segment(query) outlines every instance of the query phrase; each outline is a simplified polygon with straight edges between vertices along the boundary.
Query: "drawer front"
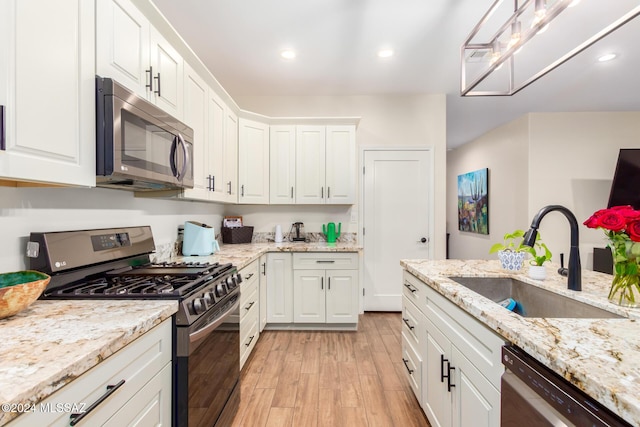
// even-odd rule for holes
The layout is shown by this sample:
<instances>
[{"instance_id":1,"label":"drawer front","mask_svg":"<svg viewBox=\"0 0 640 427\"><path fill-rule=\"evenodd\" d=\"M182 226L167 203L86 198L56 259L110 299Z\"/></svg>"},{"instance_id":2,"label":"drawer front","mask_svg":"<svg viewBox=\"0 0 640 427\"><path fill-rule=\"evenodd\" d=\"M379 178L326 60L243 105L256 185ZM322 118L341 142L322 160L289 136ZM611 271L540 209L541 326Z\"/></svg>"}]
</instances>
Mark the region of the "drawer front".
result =
<instances>
[{"instance_id":1,"label":"drawer front","mask_svg":"<svg viewBox=\"0 0 640 427\"><path fill-rule=\"evenodd\" d=\"M103 361L38 404L38 408L55 408L60 405L78 404L78 408L82 411L108 393L107 387L124 382L121 386L112 390L106 399L80 421L78 425L102 425L116 412L121 408L159 372L171 361L171 320L170 318ZM44 409L40 411L27 413L16 418L10 425L31 427L35 425L68 426L70 419L70 411L60 412Z\"/></svg>"},{"instance_id":2,"label":"drawer front","mask_svg":"<svg viewBox=\"0 0 640 427\"><path fill-rule=\"evenodd\" d=\"M402 315L402 333L410 339L414 348L419 349L420 335L420 331L424 326L421 321L421 313L412 302L408 301L406 297L403 297L404 301Z\"/></svg>"},{"instance_id":3,"label":"drawer front","mask_svg":"<svg viewBox=\"0 0 640 427\"><path fill-rule=\"evenodd\" d=\"M239 309L241 322L247 316L250 311L254 310L258 311L259 303L258 281L253 281L246 290L244 287L244 283L241 289L240 304Z\"/></svg>"},{"instance_id":4,"label":"drawer front","mask_svg":"<svg viewBox=\"0 0 640 427\"><path fill-rule=\"evenodd\" d=\"M422 299L424 294L424 288L426 285L418 279L409 273L403 270L403 294L406 298L412 302L421 310L423 310L423 306L424 304Z\"/></svg>"},{"instance_id":5,"label":"drawer front","mask_svg":"<svg viewBox=\"0 0 640 427\"><path fill-rule=\"evenodd\" d=\"M301 252L299 253L293 253L293 269L323 269L327 270L336 269L359 269L359 258L358 253L335 253Z\"/></svg>"},{"instance_id":6,"label":"drawer front","mask_svg":"<svg viewBox=\"0 0 640 427\"><path fill-rule=\"evenodd\" d=\"M422 360L415 349L411 344L411 339L407 337L403 329L402 338L402 361L404 365L405 372L416 397L416 398L420 403L422 400L422 391L421 387L422 383Z\"/></svg>"},{"instance_id":7,"label":"drawer front","mask_svg":"<svg viewBox=\"0 0 640 427\"><path fill-rule=\"evenodd\" d=\"M253 307L246 316L245 316L240 325L240 365L241 369L255 346L259 336L259 311L257 307Z\"/></svg>"},{"instance_id":8,"label":"drawer front","mask_svg":"<svg viewBox=\"0 0 640 427\"><path fill-rule=\"evenodd\" d=\"M256 260L251 263L240 270L239 273L243 280L243 285L250 283L259 279L259 262L260 261Z\"/></svg>"}]
</instances>

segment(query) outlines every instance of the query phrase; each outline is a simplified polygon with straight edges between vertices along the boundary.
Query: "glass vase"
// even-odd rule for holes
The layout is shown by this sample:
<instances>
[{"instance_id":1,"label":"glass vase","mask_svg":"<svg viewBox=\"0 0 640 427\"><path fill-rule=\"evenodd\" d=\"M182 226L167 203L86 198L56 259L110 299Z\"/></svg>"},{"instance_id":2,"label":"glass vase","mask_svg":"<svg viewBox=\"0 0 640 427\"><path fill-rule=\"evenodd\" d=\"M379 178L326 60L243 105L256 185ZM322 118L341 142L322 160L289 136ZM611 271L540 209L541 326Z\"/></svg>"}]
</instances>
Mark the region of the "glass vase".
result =
<instances>
[{"instance_id":1,"label":"glass vase","mask_svg":"<svg viewBox=\"0 0 640 427\"><path fill-rule=\"evenodd\" d=\"M622 248L617 248L618 256L616 259L616 252L613 253L614 257L613 272L614 276L608 297L609 301L615 304L626 307L640 307L640 274L635 254L628 247L626 251Z\"/></svg>"}]
</instances>

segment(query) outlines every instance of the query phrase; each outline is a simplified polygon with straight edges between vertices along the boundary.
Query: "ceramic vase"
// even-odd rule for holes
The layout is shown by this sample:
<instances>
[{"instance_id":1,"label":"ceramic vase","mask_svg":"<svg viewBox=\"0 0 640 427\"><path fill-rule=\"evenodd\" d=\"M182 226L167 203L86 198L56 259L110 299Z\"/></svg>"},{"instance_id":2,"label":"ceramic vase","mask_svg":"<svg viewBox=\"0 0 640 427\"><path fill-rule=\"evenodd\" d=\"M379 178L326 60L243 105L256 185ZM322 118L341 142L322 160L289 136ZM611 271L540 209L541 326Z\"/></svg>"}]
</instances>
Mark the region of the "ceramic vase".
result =
<instances>
[{"instance_id":1,"label":"ceramic vase","mask_svg":"<svg viewBox=\"0 0 640 427\"><path fill-rule=\"evenodd\" d=\"M546 276L546 268L544 265L540 266L536 265L533 265L529 266L529 277L535 280L545 280Z\"/></svg>"},{"instance_id":2,"label":"ceramic vase","mask_svg":"<svg viewBox=\"0 0 640 427\"><path fill-rule=\"evenodd\" d=\"M521 269L524 261L525 256L525 252L518 252L506 250L504 251L499 251L498 256L504 269L512 271L517 271Z\"/></svg>"}]
</instances>

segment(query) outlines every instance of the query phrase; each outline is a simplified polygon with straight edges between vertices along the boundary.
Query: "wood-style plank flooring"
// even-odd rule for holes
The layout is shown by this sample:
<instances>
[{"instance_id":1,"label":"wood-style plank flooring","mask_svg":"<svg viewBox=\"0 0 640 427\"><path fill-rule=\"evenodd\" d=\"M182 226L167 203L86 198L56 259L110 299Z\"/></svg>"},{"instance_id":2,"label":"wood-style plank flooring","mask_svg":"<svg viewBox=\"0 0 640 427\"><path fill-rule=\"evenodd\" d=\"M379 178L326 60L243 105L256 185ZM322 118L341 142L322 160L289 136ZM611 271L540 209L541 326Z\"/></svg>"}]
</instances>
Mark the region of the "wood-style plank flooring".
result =
<instances>
[{"instance_id":1,"label":"wood-style plank flooring","mask_svg":"<svg viewBox=\"0 0 640 427\"><path fill-rule=\"evenodd\" d=\"M264 331L241 374L241 403L232 425L250 427L267 426L271 427L360 426L430 426L404 375L405 368L401 358L401 313L366 313L360 316L358 332L292 331Z\"/></svg>"}]
</instances>

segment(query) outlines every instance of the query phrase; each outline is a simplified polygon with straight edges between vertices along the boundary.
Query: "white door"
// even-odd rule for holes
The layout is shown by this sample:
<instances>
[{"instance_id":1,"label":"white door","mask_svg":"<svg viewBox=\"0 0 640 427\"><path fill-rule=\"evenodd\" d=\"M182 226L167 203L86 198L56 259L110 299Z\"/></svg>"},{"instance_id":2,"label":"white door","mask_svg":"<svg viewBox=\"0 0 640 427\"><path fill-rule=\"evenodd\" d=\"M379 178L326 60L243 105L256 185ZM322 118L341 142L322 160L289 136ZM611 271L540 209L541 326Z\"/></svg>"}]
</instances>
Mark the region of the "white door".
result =
<instances>
[{"instance_id":1,"label":"white door","mask_svg":"<svg viewBox=\"0 0 640 427\"><path fill-rule=\"evenodd\" d=\"M291 204L295 203L294 189L295 183L296 162L295 155L295 126L283 125L270 127L270 139L269 143L270 147L270 204Z\"/></svg>"},{"instance_id":2,"label":"white door","mask_svg":"<svg viewBox=\"0 0 640 427\"><path fill-rule=\"evenodd\" d=\"M326 296L325 287L327 286L325 278L325 270L321 269L319 270L293 270L293 277L294 288L293 297L293 307L294 315L293 319L294 323L325 323L326 318L325 303Z\"/></svg>"},{"instance_id":3,"label":"white door","mask_svg":"<svg viewBox=\"0 0 640 427\"><path fill-rule=\"evenodd\" d=\"M183 121L194 130L193 148L194 189L185 189L184 198L194 199L207 200L209 196L210 181L209 177L210 173L208 166L208 134L206 130L207 114L207 97L208 89L206 83L201 79L199 75L188 66L185 67L184 91L185 108Z\"/></svg>"},{"instance_id":4,"label":"white door","mask_svg":"<svg viewBox=\"0 0 640 427\"><path fill-rule=\"evenodd\" d=\"M432 214L431 199L431 181L432 177L431 154L430 150L364 150L364 203L363 218L364 230L363 234L364 250L364 286L365 290L364 311L402 311L402 270L399 263L400 259L421 259L430 258L429 226Z\"/></svg>"},{"instance_id":5,"label":"white door","mask_svg":"<svg viewBox=\"0 0 640 427\"><path fill-rule=\"evenodd\" d=\"M326 129L326 151L325 155L326 163L326 204L353 204L356 200L356 153L355 126L349 125L347 126L328 126Z\"/></svg>"},{"instance_id":6,"label":"white door","mask_svg":"<svg viewBox=\"0 0 640 427\"><path fill-rule=\"evenodd\" d=\"M151 27L150 36L150 49L153 84L151 98L155 104L171 115L178 119L182 119L183 101L183 59L175 49L160 34L154 27Z\"/></svg>"},{"instance_id":7,"label":"white door","mask_svg":"<svg viewBox=\"0 0 640 427\"><path fill-rule=\"evenodd\" d=\"M226 109L225 117L224 140L224 154L223 177L225 197L225 202L238 203L238 120L237 115L230 110Z\"/></svg>"},{"instance_id":8,"label":"white door","mask_svg":"<svg viewBox=\"0 0 640 427\"><path fill-rule=\"evenodd\" d=\"M358 321L359 301L359 297L358 270L326 270L326 323L355 323Z\"/></svg>"},{"instance_id":9,"label":"white door","mask_svg":"<svg viewBox=\"0 0 640 427\"><path fill-rule=\"evenodd\" d=\"M239 144L238 159L239 169L238 173L240 186L239 203L254 204L269 204L269 125L267 124L239 118Z\"/></svg>"}]
</instances>

